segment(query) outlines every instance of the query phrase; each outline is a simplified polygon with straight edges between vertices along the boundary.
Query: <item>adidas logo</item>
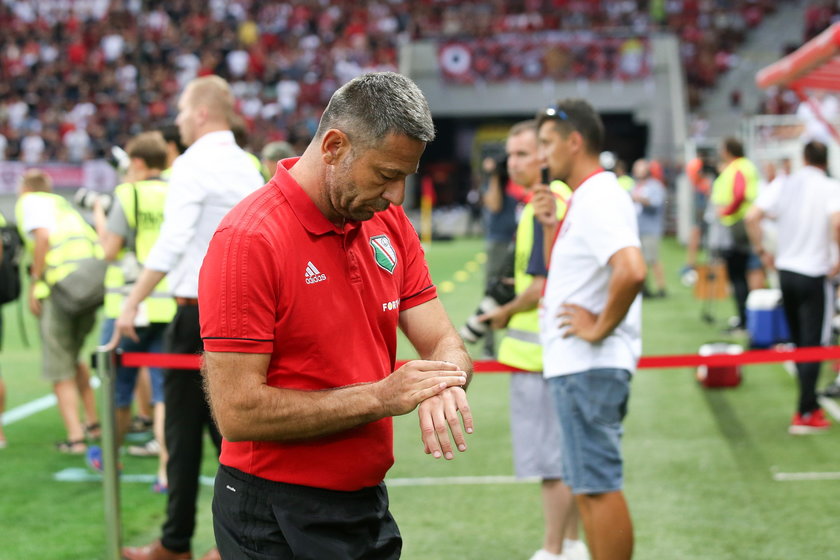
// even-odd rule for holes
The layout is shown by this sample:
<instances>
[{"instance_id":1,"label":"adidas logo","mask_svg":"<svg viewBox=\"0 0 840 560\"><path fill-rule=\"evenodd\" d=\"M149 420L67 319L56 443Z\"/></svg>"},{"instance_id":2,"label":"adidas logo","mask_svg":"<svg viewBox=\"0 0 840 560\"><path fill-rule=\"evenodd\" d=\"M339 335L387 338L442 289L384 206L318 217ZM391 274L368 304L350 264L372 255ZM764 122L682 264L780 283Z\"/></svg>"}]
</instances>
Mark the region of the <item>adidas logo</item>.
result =
<instances>
[{"instance_id":1,"label":"adidas logo","mask_svg":"<svg viewBox=\"0 0 840 560\"><path fill-rule=\"evenodd\" d=\"M326 275L320 272L310 260L307 264L305 274L305 282L308 284L313 284L324 281L327 279Z\"/></svg>"}]
</instances>

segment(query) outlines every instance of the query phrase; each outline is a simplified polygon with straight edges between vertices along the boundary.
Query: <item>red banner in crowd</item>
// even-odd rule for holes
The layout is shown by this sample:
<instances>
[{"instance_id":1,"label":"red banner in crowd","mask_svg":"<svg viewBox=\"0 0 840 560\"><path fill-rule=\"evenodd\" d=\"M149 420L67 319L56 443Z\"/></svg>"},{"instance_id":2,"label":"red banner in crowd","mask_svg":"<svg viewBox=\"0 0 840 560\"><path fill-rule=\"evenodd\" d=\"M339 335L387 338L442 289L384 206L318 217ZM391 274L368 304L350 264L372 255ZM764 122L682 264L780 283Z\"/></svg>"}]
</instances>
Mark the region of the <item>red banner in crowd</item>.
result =
<instances>
[{"instance_id":1,"label":"red banner in crowd","mask_svg":"<svg viewBox=\"0 0 840 560\"><path fill-rule=\"evenodd\" d=\"M558 32L533 32L526 34L501 34L490 38L443 41L438 46L438 65L444 80L451 83L470 84L481 82L539 81L543 80L564 81L581 79L594 81L615 80L637 80L651 75L651 52L649 40L643 37L616 37Z\"/></svg>"}]
</instances>

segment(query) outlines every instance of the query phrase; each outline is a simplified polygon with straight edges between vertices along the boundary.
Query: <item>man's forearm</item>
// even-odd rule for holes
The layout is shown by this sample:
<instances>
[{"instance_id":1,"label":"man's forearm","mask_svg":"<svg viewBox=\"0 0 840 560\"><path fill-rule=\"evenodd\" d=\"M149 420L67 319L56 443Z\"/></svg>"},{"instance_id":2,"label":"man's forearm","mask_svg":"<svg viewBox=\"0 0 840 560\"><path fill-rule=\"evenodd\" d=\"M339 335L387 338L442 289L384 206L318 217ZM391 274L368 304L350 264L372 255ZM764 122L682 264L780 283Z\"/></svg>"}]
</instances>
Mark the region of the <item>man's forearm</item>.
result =
<instances>
[{"instance_id":1,"label":"man's forearm","mask_svg":"<svg viewBox=\"0 0 840 560\"><path fill-rule=\"evenodd\" d=\"M166 276L166 272L154 270L148 268L144 268L141 273L138 279L135 283L130 293L125 300L124 307L129 308L135 308L151 294L159 282Z\"/></svg>"}]
</instances>

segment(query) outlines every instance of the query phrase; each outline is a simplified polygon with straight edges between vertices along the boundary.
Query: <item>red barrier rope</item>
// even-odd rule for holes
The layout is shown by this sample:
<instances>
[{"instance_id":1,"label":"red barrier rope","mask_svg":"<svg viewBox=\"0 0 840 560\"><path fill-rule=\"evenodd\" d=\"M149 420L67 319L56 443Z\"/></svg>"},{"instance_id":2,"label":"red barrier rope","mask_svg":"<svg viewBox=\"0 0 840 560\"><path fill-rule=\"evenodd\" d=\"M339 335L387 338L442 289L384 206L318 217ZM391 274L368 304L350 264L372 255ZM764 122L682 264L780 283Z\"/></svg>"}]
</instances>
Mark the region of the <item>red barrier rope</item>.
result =
<instances>
[{"instance_id":1,"label":"red barrier rope","mask_svg":"<svg viewBox=\"0 0 840 560\"><path fill-rule=\"evenodd\" d=\"M702 365L715 367L722 366L774 363L789 361L798 362L811 362L840 359L840 346L810 347L795 349L746 351L739 354L718 354L703 356L693 354L677 355L643 356L638 363L638 369L654 369L696 367ZM185 354L164 354L128 352L117 355L120 364L129 367L138 367L142 366L196 370L201 368L201 356ZM475 360L473 370L477 373L508 373L522 370L491 360ZM401 366L406 361L397 361L397 367Z\"/></svg>"}]
</instances>

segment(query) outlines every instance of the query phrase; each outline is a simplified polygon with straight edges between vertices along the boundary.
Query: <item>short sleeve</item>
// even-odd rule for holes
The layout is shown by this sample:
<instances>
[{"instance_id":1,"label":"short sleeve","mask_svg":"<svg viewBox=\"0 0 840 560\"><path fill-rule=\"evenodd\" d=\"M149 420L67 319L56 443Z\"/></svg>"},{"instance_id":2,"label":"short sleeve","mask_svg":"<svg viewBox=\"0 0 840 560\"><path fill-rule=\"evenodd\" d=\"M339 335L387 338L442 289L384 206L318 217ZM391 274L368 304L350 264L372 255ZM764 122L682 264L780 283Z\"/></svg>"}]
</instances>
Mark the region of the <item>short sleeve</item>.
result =
<instances>
[{"instance_id":1,"label":"short sleeve","mask_svg":"<svg viewBox=\"0 0 840 560\"><path fill-rule=\"evenodd\" d=\"M432 282L424 251L414 228L401 209L400 216L402 228L403 254L405 262L404 278L400 298L400 311L404 311L433 299L437 296L436 288Z\"/></svg>"},{"instance_id":2,"label":"short sleeve","mask_svg":"<svg viewBox=\"0 0 840 560\"><path fill-rule=\"evenodd\" d=\"M587 228L586 242L600 265L605 266L615 253L626 247L640 247L635 211L630 197L624 196L612 196L601 199L590 197L586 200L585 212L576 219L588 221L591 226Z\"/></svg>"},{"instance_id":3,"label":"short sleeve","mask_svg":"<svg viewBox=\"0 0 840 560\"><path fill-rule=\"evenodd\" d=\"M52 210L55 207L51 204L42 204L42 199L31 196L26 196L21 200L22 208L21 228L28 236L36 229L44 228L50 230L55 223L55 216Z\"/></svg>"},{"instance_id":4,"label":"short sleeve","mask_svg":"<svg viewBox=\"0 0 840 560\"><path fill-rule=\"evenodd\" d=\"M272 353L274 347L276 318L280 284L278 267L273 265L278 253L259 232L245 231L239 227L229 227L218 230L212 239L200 271L199 280L199 297L201 332L205 350L217 352Z\"/></svg>"},{"instance_id":5,"label":"short sleeve","mask_svg":"<svg viewBox=\"0 0 840 560\"><path fill-rule=\"evenodd\" d=\"M543 227L535 216L533 219L533 243L531 253L526 270L526 273L533 276L547 276L548 272L545 264L544 251L544 238Z\"/></svg>"},{"instance_id":6,"label":"short sleeve","mask_svg":"<svg viewBox=\"0 0 840 560\"><path fill-rule=\"evenodd\" d=\"M769 217L774 218L778 215L778 207L781 196L782 187L784 183L783 178L777 178L768 184L759 194L754 203L754 205L766 213Z\"/></svg>"},{"instance_id":7,"label":"short sleeve","mask_svg":"<svg viewBox=\"0 0 840 560\"><path fill-rule=\"evenodd\" d=\"M107 216L106 229L110 232L120 236L129 241L126 246L133 246L132 241L134 237L125 214L125 210L120 202L119 198L115 197L111 208Z\"/></svg>"}]
</instances>

